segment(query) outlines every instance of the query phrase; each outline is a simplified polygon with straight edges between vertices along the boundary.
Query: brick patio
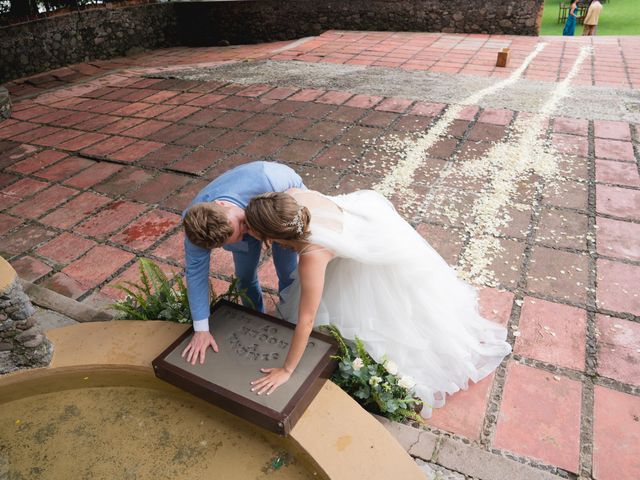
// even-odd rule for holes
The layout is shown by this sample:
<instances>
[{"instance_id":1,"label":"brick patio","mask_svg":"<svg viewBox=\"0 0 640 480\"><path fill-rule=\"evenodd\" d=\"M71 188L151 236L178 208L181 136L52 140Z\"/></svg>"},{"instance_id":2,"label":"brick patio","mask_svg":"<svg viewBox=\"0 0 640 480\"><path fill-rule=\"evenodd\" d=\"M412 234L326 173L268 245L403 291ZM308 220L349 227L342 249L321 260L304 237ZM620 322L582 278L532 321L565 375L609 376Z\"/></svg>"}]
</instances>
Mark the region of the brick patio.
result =
<instances>
[{"instance_id":1,"label":"brick patio","mask_svg":"<svg viewBox=\"0 0 640 480\"><path fill-rule=\"evenodd\" d=\"M317 88L153 78L170 67L265 59L301 62L324 62L502 78L511 74L540 42L539 38L380 32L330 32L284 50L288 42L250 46L155 51L133 57L76 65L8 84L14 100L13 116L0 123L0 251L24 278L91 305L104 305L120 295L113 283L135 277L135 257L152 258L168 272L181 270L183 258L179 214L195 193L210 180L235 165L266 157L286 163L300 173L309 187L330 194L376 186L399 160L378 147L387 138L421 135L437 123L452 105L408 99ZM485 449L507 454L562 475L572 474L601 479L639 478L640 408L640 126L621 121L551 117L546 135L559 153L571 155L570 169L561 164L560 191L544 185L532 192L524 181L518 194L527 208L511 211L511 222L500 230L501 255L492 265L497 284L480 289L482 315L508 327L514 352L492 376L454 396L427 422L431 427L466 438ZM460 111L443 136L429 148L411 186L418 198L433 196L436 181L450 203L425 210L403 210L406 199L399 194L391 198L402 213L449 263L456 266L469 240L465 227L484 182L442 173L510 139L512 125L522 112L471 105ZM545 39L550 44L526 69L522 77L557 82L564 79L584 42L595 42L593 60L583 64L573 83L627 89L640 87L640 39L636 37L605 38ZM212 264L212 277L221 289L233 271L230 255L223 251ZM495 69L495 51L509 45L513 55L509 69ZM260 277L273 294L277 280L270 261L260 267Z\"/></svg>"}]
</instances>

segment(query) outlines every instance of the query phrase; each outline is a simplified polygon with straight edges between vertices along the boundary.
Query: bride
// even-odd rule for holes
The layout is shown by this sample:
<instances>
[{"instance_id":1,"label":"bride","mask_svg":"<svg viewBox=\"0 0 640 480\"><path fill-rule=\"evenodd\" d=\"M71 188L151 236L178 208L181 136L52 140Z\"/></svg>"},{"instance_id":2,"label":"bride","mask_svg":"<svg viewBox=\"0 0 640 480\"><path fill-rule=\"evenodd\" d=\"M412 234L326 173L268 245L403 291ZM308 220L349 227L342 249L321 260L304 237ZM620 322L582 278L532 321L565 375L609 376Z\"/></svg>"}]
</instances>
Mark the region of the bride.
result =
<instances>
[{"instance_id":1,"label":"bride","mask_svg":"<svg viewBox=\"0 0 640 480\"><path fill-rule=\"evenodd\" d=\"M423 416L430 416L430 408L444 405L445 395L467 388L469 378L476 383L494 370L512 349L506 341L506 329L481 317L478 312L476 290L458 278L455 272L417 232L401 218L386 199L374 191L362 191L330 198L314 191L292 189L282 193L268 193L252 198L245 211L247 224L253 236L267 242L273 241L296 250L299 254L298 270L292 285L283 291L281 311L285 319L297 324L290 349L282 368L260 369L266 375L252 382L252 391L269 394L288 380L303 355L312 327L333 323L347 339L361 338L368 352L378 362L385 355L398 365L399 374L414 378L416 394L425 402Z\"/></svg>"}]
</instances>

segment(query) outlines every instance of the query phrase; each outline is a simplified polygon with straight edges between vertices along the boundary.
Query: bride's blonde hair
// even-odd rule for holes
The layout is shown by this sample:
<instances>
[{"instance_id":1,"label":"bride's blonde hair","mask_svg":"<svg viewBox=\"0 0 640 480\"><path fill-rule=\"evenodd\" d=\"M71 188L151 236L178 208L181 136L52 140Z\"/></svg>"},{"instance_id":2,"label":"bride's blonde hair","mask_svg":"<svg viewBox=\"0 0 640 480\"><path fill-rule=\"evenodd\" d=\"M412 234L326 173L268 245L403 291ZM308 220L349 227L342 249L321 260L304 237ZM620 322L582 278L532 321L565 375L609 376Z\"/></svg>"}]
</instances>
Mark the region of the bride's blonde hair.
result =
<instances>
[{"instance_id":1,"label":"bride's blonde hair","mask_svg":"<svg viewBox=\"0 0 640 480\"><path fill-rule=\"evenodd\" d=\"M248 226L264 240L269 239L275 240L304 241L310 236L309 224L311 216L307 208L298 204L293 197L288 194L279 192L270 192L255 197L251 199L245 210L245 216Z\"/></svg>"}]
</instances>

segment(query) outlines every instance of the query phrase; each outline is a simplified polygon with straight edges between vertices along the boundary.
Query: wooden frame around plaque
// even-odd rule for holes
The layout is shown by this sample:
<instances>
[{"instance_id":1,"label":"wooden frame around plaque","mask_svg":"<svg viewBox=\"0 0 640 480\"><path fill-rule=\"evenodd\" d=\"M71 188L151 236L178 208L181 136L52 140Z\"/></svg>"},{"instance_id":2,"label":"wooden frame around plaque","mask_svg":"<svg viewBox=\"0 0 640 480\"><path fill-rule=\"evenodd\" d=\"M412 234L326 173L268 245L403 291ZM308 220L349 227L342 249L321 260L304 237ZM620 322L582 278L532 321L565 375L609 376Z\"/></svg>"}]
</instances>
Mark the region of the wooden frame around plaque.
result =
<instances>
[{"instance_id":1,"label":"wooden frame around plaque","mask_svg":"<svg viewBox=\"0 0 640 480\"><path fill-rule=\"evenodd\" d=\"M290 431L321 388L324 379L329 378L338 363L332 358L338 350L335 340L330 336L314 331L310 334L310 344L314 338L326 350L304 379L299 387L295 389L284 407L280 409L271 408L251 399L255 392L250 392L249 378L246 387L249 392L245 396L201 377L187 370L192 367L185 362L184 368L168 361L166 357L175 358L180 352L176 352L193 334L193 330L188 330L159 355L152 363L156 376L186 391L266 429L286 436ZM244 315L272 323L290 330L292 336L295 325L283 320L236 304L225 300L221 300L216 303L211 312L211 331L219 346L223 340L216 336L216 328L215 313L229 308ZM215 361L216 352L207 351L206 362ZM278 359L280 367L284 362L288 347L282 357ZM255 378L261 376L257 367ZM279 388L286 387L286 383ZM259 362L256 367L261 366Z\"/></svg>"}]
</instances>

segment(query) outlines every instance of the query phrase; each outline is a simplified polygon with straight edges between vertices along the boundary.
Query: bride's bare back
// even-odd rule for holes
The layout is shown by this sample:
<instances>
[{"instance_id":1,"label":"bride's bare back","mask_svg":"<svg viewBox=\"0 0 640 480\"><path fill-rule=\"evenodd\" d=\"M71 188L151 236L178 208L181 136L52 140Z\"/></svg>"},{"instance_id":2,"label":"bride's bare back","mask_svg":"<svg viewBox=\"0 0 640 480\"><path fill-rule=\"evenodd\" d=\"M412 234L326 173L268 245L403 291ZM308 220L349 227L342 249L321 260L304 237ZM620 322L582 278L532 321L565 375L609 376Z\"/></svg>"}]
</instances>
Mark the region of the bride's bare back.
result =
<instances>
[{"instance_id":1,"label":"bride's bare back","mask_svg":"<svg viewBox=\"0 0 640 480\"><path fill-rule=\"evenodd\" d=\"M285 192L292 196L298 204L307 208L311 214L311 232L314 233L314 227L325 228L337 232L342 232L343 227L342 212L341 208L328 197L318 192L312 190L290 189Z\"/></svg>"}]
</instances>

